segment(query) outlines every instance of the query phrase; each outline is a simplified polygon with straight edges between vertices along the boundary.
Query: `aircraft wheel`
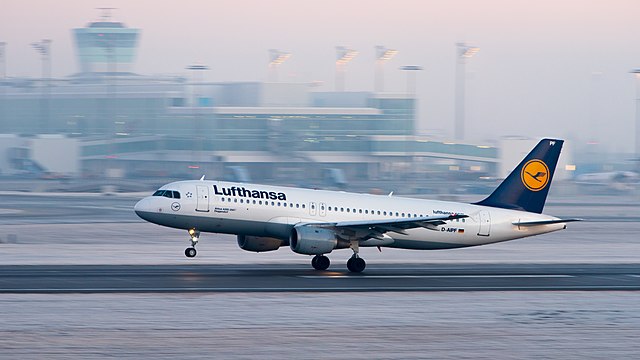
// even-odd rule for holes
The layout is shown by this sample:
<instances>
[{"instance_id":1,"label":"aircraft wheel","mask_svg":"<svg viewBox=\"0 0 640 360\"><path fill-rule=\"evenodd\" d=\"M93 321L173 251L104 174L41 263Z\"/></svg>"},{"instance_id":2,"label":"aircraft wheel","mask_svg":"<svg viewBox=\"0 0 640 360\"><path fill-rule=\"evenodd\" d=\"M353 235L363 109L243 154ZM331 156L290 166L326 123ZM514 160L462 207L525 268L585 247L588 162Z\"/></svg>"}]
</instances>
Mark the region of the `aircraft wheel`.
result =
<instances>
[{"instance_id":1,"label":"aircraft wheel","mask_svg":"<svg viewBox=\"0 0 640 360\"><path fill-rule=\"evenodd\" d=\"M327 257L323 255L316 255L312 260L312 266L317 270L326 270L330 265L330 259Z\"/></svg>"},{"instance_id":2,"label":"aircraft wheel","mask_svg":"<svg viewBox=\"0 0 640 360\"><path fill-rule=\"evenodd\" d=\"M351 272L358 273L362 272L365 268L366 264L365 260L359 257L351 257L347 262L347 267Z\"/></svg>"},{"instance_id":3,"label":"aircraft wheel","mask_svg":"<svg viewBox=\"0 0 640 360\"><path fill-rule=\"evenodd\" d=\"M195 248L191 247L185 250L185 255L190 258L192 258L196 256L197 252Z\"/></svg>"}]
</instances>

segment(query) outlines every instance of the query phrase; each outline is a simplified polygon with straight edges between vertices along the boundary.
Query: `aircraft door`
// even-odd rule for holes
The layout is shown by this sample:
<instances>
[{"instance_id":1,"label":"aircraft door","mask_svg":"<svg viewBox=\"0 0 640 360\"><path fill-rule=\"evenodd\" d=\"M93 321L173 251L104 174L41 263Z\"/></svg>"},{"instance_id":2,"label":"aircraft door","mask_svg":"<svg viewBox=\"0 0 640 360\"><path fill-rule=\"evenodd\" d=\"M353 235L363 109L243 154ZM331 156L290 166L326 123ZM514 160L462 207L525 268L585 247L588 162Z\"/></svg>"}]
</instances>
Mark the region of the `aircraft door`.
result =
<instances>
[{"instance_id":1,"label":"aircraft door","mask_svg":"<svg viewBox=\"0 0 640 360\"><path fill-rule=\"evenodd\" d=\"M201 185L197 185L197 204L196 211L207 212L209 211L209 190L208 186Z\"/></svg>"},{"instance_id":2,"label":"aircraft door","mask_svg":"<svg viewBox=\"0 0 640 360\"><path fill-rule=\"evenodd\" d=\"M326 216L326 204L321 202L320 204L319 202L319 213L322 217Z\"/></svg>"},{"instance_id":3,"label":"aircraft door","mask_svg":"<svg viewBox=\"0 0 640 360\"><path fill-rule=\"evenodd\" d=\"M315 216L317 213L316 204L315 202L311 202L309 205L309 209L310 213L311 216Z\"/></svg>"},{"instance_id":4,"label":"aircraft door","mask_svg":"<svg viewBox=\"0 0 640 360\"><path fill-rule=\"evenodd\" d=\"M481 236L489 236L490 234L491 222L490 218L490 214L488 211L484 210L479 212L479 226L478 235Z\"/></svg>"}]
</instances>

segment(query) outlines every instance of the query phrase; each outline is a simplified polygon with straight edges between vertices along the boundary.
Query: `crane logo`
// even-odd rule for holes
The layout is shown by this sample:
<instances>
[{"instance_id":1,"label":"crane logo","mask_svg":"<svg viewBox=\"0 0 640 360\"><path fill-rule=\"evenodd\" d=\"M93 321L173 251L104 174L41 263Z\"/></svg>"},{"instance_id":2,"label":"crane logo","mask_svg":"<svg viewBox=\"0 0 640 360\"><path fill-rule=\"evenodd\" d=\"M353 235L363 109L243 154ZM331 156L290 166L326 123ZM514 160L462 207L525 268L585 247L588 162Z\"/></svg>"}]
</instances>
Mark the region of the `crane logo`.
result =
<instances>
[{"instance_id":1,"label":"crane logo","mask_svg":"<svg viewBox=\"0 0 640 360\"><path fill-rule=\"evenodd\" d=\"M521 174L521 179L526 188L532 191L539 191L545 188L549 181L549 168L542 160L534 159L529 161L523 166Z\"/></svg>"}]
</instances>

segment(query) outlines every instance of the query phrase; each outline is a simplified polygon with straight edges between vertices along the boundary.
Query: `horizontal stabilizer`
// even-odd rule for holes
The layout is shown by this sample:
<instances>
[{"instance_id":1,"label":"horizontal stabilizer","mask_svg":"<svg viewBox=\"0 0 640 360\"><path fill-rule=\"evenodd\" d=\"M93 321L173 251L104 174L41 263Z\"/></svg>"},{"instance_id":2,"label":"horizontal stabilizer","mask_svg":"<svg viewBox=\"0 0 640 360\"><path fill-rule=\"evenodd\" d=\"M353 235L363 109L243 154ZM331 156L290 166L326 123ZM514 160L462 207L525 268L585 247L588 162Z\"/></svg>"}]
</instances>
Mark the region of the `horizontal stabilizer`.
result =
<instances>
[{"instance_id":1,"label":"horizontal stabilizer","mask_svg":"<svg viewBox=\"0 0 640 360\"><path fill-rule=\"evenodd\" d=\"M546 225L562 223L574 222L579 221L583 221L583 219L576 218L572 218L570 219L560 219L546 220L530 221L514 222L511 224L518 226L527 226Z\"/></svg>"}]
</instances>

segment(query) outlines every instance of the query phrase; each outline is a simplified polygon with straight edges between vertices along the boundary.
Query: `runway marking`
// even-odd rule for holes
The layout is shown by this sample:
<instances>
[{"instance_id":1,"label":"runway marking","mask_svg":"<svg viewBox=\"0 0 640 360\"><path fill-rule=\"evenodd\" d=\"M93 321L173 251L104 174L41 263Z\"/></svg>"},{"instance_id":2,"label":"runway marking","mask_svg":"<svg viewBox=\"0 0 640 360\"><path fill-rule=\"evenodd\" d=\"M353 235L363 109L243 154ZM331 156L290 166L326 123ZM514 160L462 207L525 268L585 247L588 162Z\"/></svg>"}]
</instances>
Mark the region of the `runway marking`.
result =
<instances>
[{"instance_id":1,"label":"runway marking","mask_svg":"<svg viewBox=\"0 0 640 360\"><path fill-rule=\"evenodd\" d=\"M321 275L300 275L299 278L325 278L348 279L357 277L360 278L385 279L417 278L449 279L450 278L570 278L575 277L574 275L554 274L530 275L355 275L344 275L329 275L325 276Z\"/></svg>"},{"instance_id":2,"label":"runway marking","mask_svg":"<svg viewBox=\"0 0 640 360\"><path fill-rule=\"evenodd\" d=\"M0 293L126 293L169 293L192 292L368 292L391 291L415 292L424 291L442 292L461 291L477 291L481 292L492 291L584 291L593 290L607 291L640 290L640 286L632 285L616 285L612 286L606 285L583 286L579 285L561 286L546 286L516 286L512 287L496 286L483 287L479 286L420 286L416 287L402 286L358 287L324 287L320 288L306 287L278 287L274 288L264 287L225 287L221 288L209 287L196 287L146 288L27 288L14 288L0 289Z\"/></svg>"}]
</instances>

